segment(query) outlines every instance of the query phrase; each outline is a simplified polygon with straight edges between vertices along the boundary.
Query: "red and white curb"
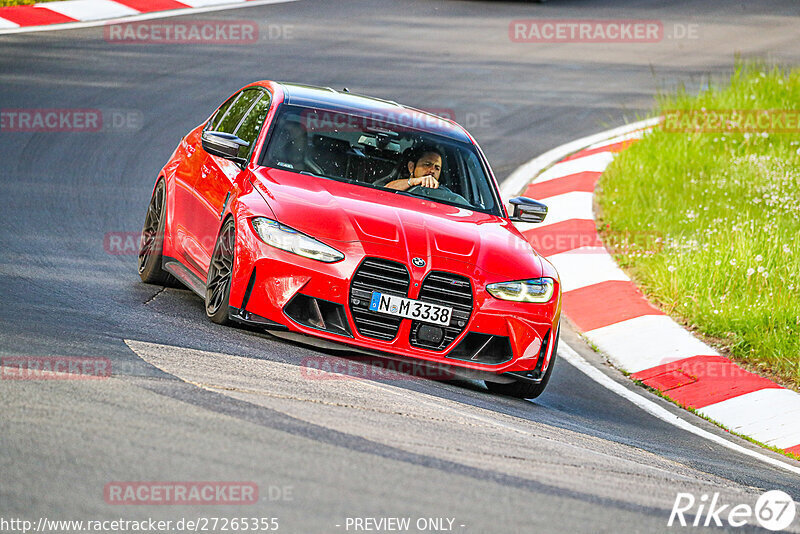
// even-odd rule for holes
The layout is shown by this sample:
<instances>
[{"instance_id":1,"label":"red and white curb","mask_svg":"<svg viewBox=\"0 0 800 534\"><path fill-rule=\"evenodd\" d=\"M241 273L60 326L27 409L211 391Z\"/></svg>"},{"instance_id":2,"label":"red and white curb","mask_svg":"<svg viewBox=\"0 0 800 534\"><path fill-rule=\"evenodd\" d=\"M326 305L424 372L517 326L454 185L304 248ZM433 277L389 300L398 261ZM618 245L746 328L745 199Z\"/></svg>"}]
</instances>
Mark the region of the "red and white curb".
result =
<instances>
[{"instance_id":1,"label":"red and white curb","mask_svg":"<svg viewBox=\"0 0 800 534\"><path fill-rule=\"evenodd\" d=\"M647 301L606 250L596 230L593 209L593 193L596 182L615 155L644 134L646 130L657 123L657 119L636 123L576 141L553 150L521 167L502 185L503 195L507 199L519 193L545 202L549 209L545 222L538 224L516 224L534 247L556 267L562 280L564 313L589 341L599 348L613 364L682 405L689 407L733 431L774 447L800 455L800 394L744 370L695 337Z\"/></svg>"},{"instance_id":2,"label":"red and white curb","mask_svg":"<svg viewBox=\"0 0 800 534\"><path fill-rule=\"evenodd\" d=\"M0 34L80 28L99 26L112 22L114 23L161 18L259 5L290 2L294 0L103 0L65 0L21 6L0 7Z\"/></svg>"}]
</instances>

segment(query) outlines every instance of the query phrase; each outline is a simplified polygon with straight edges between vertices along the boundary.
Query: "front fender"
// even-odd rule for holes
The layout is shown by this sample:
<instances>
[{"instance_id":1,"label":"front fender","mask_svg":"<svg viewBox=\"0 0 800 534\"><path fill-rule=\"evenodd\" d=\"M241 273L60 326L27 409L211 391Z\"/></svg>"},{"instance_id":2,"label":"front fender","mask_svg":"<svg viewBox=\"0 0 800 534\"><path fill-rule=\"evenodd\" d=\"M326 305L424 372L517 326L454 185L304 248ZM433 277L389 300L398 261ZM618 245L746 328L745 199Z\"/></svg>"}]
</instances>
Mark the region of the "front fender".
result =
<instances>
[{"instance_id":1,"label":"front fender","mask_svg":"<svg viewBox=\"0 0 800 534\"><path fill-rule=\"evenodd\" d=\"M233 275L231 281L229 304L235 307L241 307L253 269L257 257L256 252L257 248L253 240L258 239L250 225L250 219L260 216L275 219L273 211L263 196L254 188L251 180L245 179L240 182L236 196L229 203L220 223L220 228L225 220L230 217L235 218L236 230L236 240Z\"/></svg>"}]
</instances>

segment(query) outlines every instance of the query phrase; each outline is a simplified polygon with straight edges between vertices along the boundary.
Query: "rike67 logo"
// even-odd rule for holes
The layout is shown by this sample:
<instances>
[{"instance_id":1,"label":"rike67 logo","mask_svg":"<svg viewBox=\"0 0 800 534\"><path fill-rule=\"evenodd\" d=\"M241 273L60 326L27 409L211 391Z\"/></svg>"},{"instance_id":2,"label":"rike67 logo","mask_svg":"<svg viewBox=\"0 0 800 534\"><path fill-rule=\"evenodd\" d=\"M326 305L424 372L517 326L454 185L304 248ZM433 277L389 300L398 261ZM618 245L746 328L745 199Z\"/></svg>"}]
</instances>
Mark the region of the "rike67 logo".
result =
<instances>
[{"instance_id":1,"label":"rike67 logo","mask_svg":"<svg viewBox=\"0 0 800 534\"><path fill-rule=\"evenodd\" d=\"M783 531L793 524L796 514L796 506L791 496L781 490L772 490L766 492L759 497L754 507L748 504L741 504L733 505L720 503L719 493L715 493L710 497L705 493L698 499L690 493L678 493L668 521L668 526L675 524L682 526L705 527L713 526L722 527L741 527L747 524L752 524L754 520L762 527L771 531Z\"/></svg>"}]
</instances>

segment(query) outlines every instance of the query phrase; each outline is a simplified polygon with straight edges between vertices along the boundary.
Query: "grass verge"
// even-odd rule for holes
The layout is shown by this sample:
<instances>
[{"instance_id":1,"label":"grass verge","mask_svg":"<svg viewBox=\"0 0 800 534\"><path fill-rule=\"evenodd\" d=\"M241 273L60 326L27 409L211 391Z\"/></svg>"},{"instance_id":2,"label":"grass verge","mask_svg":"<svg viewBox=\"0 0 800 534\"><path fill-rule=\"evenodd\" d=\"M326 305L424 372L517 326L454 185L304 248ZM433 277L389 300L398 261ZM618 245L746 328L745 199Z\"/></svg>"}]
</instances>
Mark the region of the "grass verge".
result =
<instances>
[{"instance_id":1,"label":"grass verge","mask_svg":"<svg viewBox=\"0 0 800 534\"><path fill-rule=\"evenodd\" d=\"M620 265L626 270L653 302L747 367L797 390L800 383L800 167L800 134L750 130L728 123L718 134L699 131L669 131L661 126L618 156L603 175L597 192L600 232ZM683 90L658 96L656 114L677 110L706 114L711 110L800 110L800 69L787 70L756 63L738 63L728 84L711 86L697 96Z\"/></svg>"}]
</instances>

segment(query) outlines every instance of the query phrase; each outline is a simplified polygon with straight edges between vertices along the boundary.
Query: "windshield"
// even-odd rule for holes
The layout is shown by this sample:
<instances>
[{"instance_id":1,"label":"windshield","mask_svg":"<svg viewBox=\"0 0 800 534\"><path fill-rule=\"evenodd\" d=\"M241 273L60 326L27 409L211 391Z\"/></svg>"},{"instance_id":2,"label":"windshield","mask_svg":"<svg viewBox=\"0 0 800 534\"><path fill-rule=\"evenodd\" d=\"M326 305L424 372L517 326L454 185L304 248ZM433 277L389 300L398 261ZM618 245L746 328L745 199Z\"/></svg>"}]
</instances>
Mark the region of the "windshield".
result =
<instances>
[{"instance_id":1,"label":"windshield","mask_svg":"<svg viewBox=\"0 0 800 534\"><path fill-rule=\"evenodd\" d=\"M283 105L278 112L266 151L261 164L269 167L312 174L322 177L424 198L477 211L502 215L494 188L475 146L405 125L369 117L297 106ZM417 175L434 174L437 182L413 178L412 171ZM430 122L439 120L431 117Z\"/></svg>"}]
</instances>

